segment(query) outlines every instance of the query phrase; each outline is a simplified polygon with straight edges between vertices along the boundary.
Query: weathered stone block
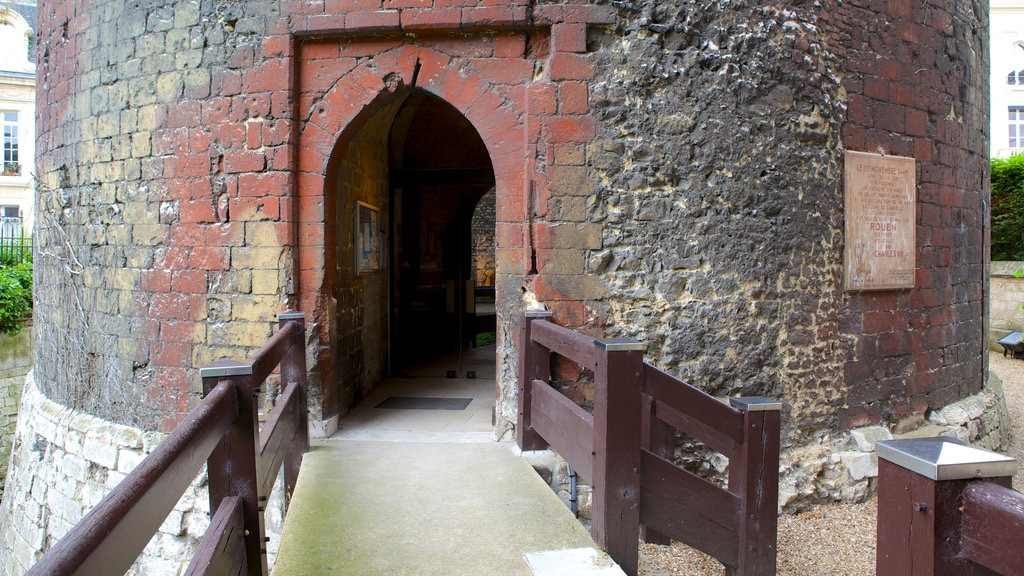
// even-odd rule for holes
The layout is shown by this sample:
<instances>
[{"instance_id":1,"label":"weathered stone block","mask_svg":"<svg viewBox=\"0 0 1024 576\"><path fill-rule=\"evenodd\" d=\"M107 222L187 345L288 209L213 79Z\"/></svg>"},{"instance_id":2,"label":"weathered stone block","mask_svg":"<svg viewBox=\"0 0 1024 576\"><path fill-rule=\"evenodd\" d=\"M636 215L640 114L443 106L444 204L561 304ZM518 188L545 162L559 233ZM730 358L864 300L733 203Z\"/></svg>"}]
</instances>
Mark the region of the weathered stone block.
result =
<instances>
[{"instance_id":1,"label":"weathered stone block","mask_svg":"<svg viewBox=\"0 0 1024 576\"><path fill-rule=\"evenodd\" d=\"M271 334L270 323L259 323L236 320L229 323L215 323L208 327L209 333L208 337L209 341L228 346L257 347L264 344Z\"/></svg>"},{"instance_id":2,"label":"weathered stone block","mask_svg":"<svg viewBox=\"0 0 1024 576\"><path fill-rule=\"evenodd\" d=\"M82 456L88 460L93 462L108 469L115 469L117 463L118 451L116 447L110 444L109 437L92 434L87 434L82 446Z\"/></svg>"},{"instance_id":3,"label":"weathered stone block","mask_svg":"<svg viewBox=\"0 0 1024 576\"><path fill-rule=\"evenodd\" d=\"M237 269L279 269L279 261L284 252L281 248L271 247L236 247L231 249L231 267Z\"/></svg>"},{"instance_id":4,"label":"weathered stone block","mask_svg":"<svg viewBox=\"0 0 1024 576\"><path fill-rule=\"evenodd\" d=\"M158 529L160 533L168 534L174 536L178 536L182 534L184 529L184 517L182 512L178 510L172 510ZM184 546L181 546L182 549L177 552L184 553Z\"/></svg>"},{"instance_id":5,"label":"weathered stone block","mask_svg":"<svg viewBox=\"0 0 1024 576\"><path fill-rule=\"evenodd\" d=\"M860 451L865 452L874 452L874 443L882 440L892 440L893 437L888 428L881 426L867 426L850 430L850 438Z\"/></svg>"},{"instance_id":6,"label":"weathered stone block","mask_svg":"<svg viewBox=\"0 0 1024 576\"><path fill-rule=\"evenodd\" d=\"M857 481L870 477L877 477L878 473L877 457L873 453L861 452L841 452L840 458L849 475L852 480Z\"/></svg>"},{"instance_id":7,"label":"weathered stone block","mask_svg":"<svg viewBox=\"0 0 1024 576\"><path fill-rule=\"evenodd\" d=\"M135 450L123 449L118 451L117 466L116 471L126 474L130 472L143 460L144 456Z\"/></svg>"}]
</instances>

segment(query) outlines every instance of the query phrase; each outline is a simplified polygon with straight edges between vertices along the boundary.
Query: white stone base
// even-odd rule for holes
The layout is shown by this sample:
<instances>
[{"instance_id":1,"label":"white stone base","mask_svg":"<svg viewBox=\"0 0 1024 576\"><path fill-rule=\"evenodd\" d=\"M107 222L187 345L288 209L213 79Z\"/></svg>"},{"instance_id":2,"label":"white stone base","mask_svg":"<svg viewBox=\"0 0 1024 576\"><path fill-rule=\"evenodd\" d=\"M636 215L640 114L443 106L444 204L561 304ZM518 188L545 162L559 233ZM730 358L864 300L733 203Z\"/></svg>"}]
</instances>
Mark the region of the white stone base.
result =
<instances>
[{"instance_id":1,"label":"white stone base","mask_svg":"<svg viewBox=\"0 0 1024 576\"><path fill-rule=\"evenodd\" d=\"M578 548L571 549L535 552L524 554L524 558L535 576L626 576L621 568L612 560L608 554L593 548Z\"/></svg>"},{"instance_id":2,"label":"white stone base","mask_svg":"<svg viewBox=\"0 0 1024 576\"><path fill-rule=\"evenodd\" d=\"M991 371L985 388L979 393L951 404L928 415L928 421L914 430L894 436L886 427L873 426L852 430L840 438L831 439L827 438L817 445L801 446L784 452L780 464L780 509L784 512L799 510L805 503L830 501L861 502L873 495L878 471L875 441L896 438L950 436L993 451L1003 450L1008 446L1010 429L1001 380Z\"/></svg>"},{"instance_id":3,"label":"white stone base","mask_svg":"<svg viewBox=\"0 0 1024 576\"><path fill-rule=\"evenodd\" d=\"M23 393L5 493L0 508L0 576L21 575L32 565L141 461L165 436L161 434L120 425L65 407L46 398L35 385L33 374L28 373ZM209 502L205 469L185 493L130 571L129 576L175 576L184 572L199 541L209 525ZM283 498L278 498L279 506L283 506ZM278 516L268 511L272 520Z\"/></svg>"}]
</instances>

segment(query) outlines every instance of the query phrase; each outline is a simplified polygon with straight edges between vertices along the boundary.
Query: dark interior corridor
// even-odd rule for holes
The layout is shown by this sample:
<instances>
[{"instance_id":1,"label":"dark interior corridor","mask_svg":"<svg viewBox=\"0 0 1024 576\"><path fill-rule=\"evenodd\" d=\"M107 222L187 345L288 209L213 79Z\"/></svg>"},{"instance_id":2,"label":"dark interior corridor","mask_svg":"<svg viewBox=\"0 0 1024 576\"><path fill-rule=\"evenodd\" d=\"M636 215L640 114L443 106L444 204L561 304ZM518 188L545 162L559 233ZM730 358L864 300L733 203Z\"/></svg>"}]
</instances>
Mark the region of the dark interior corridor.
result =
<instances>
[{"instance_id":1,"label":"dark interior corridor","mask_svg":"<svg viewBox=\"0 0 1024 576\"><path fill-rule=\"evenodd\" d=\"M493 247L494 213L493 193L489 202L480 202L494 186L494 176L487 150L473 126L450 105L423 93L414 93L405 100L393 123L389 141L393 258L391 287L396 305L392 307L392 370L400 370L402 366L432 361L453 350L477 346L493 342L494 321L493 312ZM485 314L478 319L478 308Z\"/></svg>"}]
</instances>

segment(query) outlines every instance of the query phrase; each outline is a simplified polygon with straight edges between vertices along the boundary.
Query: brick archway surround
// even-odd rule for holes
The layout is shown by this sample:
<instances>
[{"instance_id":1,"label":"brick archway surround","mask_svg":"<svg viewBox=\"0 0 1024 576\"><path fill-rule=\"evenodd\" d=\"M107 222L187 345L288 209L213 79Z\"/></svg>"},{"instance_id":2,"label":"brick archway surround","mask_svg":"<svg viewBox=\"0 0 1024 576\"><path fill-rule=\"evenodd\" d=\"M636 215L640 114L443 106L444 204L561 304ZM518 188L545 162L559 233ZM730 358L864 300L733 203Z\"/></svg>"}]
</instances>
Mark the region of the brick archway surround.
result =
<instances>
[{"instance_id":1,"label":"brick archway surround","mask_svg":"<svg viewBox=\"0 0 1024 576\"><path fill-rule=\"evenodd\" d=\"M287 233L293 252L291 304L309 313L319 328L319 364L324 373L329 373L330 309L327 270L331 256L329 216L332 202L327 190L334 157L369 113L406 89L422 90L447 102L467 118L480 135L490 156L496 181L496 277L499 360L498 372L499 420L514 421L515 399L513 395L516 354L508 340L523 304L522 288L531 289L563 325L580 328L596 321L585 302L604 297L604 284L593 278L581 278L585 252L601 248L598 225L586 222L586 200L593 190L587 165L587 147L598 129L588 102L594 70L587 54L588 27L613 23L613 9L576 1L550 5L440 6L444 0L436 0L428 6L399 6L400 2L384 1L383 11L338 3L335 13L325 4L322 13L290 14L291 30L264 40L264 56L284 63L266 68L263 78L279 86L286 77L293 122L292 188L294 192ZM297 11L318 10L304 2ZM323 418L332 416L327 405Z\"/></svg>"},{"instance_id":2,"label":"brick archway surround","mask_svg":"<svg viewBox=\"0 0 1024 576\"><path fill-rule=\"evenodd\" d=\"M532 78L533 64L523 57L493 58L485 64L453 58L448 54L414 45L402 44L378 53L344 73L323 92L318 91L323 80L311 73L319 67L323 50L315 47L310 58L302 51L300 79L301 100L299 117L303 123L298 140L298 223L324 223L328 201L325 196L326 176L339 139L363 111L401 87L415 87L426 91L452 104L478 129L492 159L498 199L496 219L499 223L521 227L525 217L523 191L528 187L530 163L526 152L525 83ZM301 307L322 314L321 299L325 268L323 226L314 228L320 234L301 234L298 246L300 254L299 285ZM522 233L505 235L500 248L522 250ZM508 83L496 83L489 78L488 70L502 69ZM523 273L521 267L504 273ZM506 41L512 43L516 37L508 37ZM334 50L329 50L332 61Z\"/></svg>"}]
</instances>

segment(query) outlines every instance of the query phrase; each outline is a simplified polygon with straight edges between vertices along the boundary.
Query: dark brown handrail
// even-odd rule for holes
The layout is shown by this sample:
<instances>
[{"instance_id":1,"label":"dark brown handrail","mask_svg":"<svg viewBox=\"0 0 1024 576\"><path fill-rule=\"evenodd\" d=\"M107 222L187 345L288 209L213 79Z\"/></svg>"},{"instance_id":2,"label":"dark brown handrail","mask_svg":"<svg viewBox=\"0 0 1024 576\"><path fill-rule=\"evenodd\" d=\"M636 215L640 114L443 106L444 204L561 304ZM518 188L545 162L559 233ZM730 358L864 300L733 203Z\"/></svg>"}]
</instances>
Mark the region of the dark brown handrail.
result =
<instances>
[{"instance_id":1,"label":"dark brown handrail","mask_svg":"<svg viewBox=\"0 0 1024 576\"><path fill-rule=\"evenodd\" d=\"M198 549L184 576L202 576L207 574L222 575L230 575L245 574L247 566L245 553L243 507L242 500L236 496L224 500L217 512L213 517L207 532L214 536L205 540L208 544Z\"/></svg>"},{"instance_id":2,"label":"dark brown handrail","mask_svg":"<svg viewBox=\"0 0 1024 576\"><path fill-rule=\"evenodd\" d=\"M744 418L743 412L726 404L701 390L687 385L680 386L680 380L652 366L645 363L643 385L645 394L657 399L658 405L656 411L661 419L729 458L743 438Z\"/></svg>"},{"instance_id":3,"label":"dark brown handrail","mask_svg":"<svg viewBox=\"0 0 1024 576\"><path fill-rule=\"evenodd\" d=\"M1010 488L990 482L971 482L964 491L964 515L961 540L964 556L978 564L1003 575L1024 574L1024 556L1020 553L1024 545L1024 495Z\"/></svg>"},{"instance_id":4,"label":"dark brown handrail","mask_svg":"<svg viewBox=\"0 0 1024 576\"><path fill-rule=\"evenodd\" d=\"M645 541L665 544L674 539L713 556L725 566L727 575L772 575L776 573L777 543L778 464L780 452L780 404L761 397L730 399L730 406L678 380L673 387L667 386L667 375L645 363L644 370L645 405L648 411L644 416L646 431L643 449L641 518ZM727 488L723 489L673 464L676 429L719 452L729 460Z\"/></svg>"},{"instance_id":5,"label":"dark brown handrail","mask_svg":"<svg viewBox=\"0 0 1024 576\"><path fill-rule=\"evenodd\" d=\"M666 543L669 536L720 559L730 575L776 574L776 560L780 403L762 398L733 399L729 405L643 362L643 345L628 339L595 340L547 321L548 313L530 311L521 319L518 442L523 451L551 447L592 484L592 534L628 574L636 574L638 566L637 535L642 527L645 540ZM730 458L729 485L725 490L680 468L672 463L676 428ZM594 372L594 410L592 416L550 386L551 354L563 356Z\"/></svg>"},{"instance_id":6,"label":"dark brown handrail","mask_svg":"<svg viewBox=\"0 0 1024 576\"><path fill-rule=\"evenodd\" d=\"M207 457L238 414L237 397L230 385L224 385L217 388L117 486L60 540L27 572L26 576L122 574L128 570L201 469Z\"/></svg>"},{"instance_id":7,"label":"dark brown handrail","mask_svg":"<svg viewBox=\"0 0 1024 576\"><path fill-rule=\"evenodd\" d=\"M266 576L267 570L263 540L262 503L271 486L258 485L245 475L269 462L261 475L272 479L285 461L287 491L293 488L301 453L309 449L306 422L304 318L300 313L281 314L281 328L248 363L220 362L203 369L204 397L200 404L132 471L39 560L25 576L78 576L125 573L132 565L206 462L210 481L211 509L215 515L187 573L191 575L227 573ZM272 412L265 428L266 438L261 441L256 423L256 396L263 381L279 365L287 383L285 393ZM257 443L266 448L257 457Z\"/></svg>"}]
</instances>

